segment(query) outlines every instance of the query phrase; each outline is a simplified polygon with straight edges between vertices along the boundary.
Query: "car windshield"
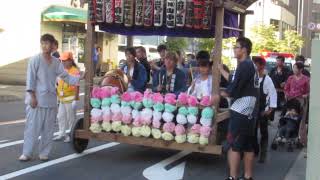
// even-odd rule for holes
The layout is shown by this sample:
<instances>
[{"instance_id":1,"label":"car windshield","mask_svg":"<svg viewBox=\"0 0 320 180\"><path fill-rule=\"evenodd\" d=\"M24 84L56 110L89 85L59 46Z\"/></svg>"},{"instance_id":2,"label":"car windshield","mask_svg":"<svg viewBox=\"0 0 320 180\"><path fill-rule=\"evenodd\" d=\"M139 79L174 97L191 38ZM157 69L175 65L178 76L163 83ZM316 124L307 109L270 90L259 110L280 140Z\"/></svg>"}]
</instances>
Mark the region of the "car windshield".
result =
<instances>
[{"instance_id":1,"label":"car windshield","mask_svg":"<svg viewBox=\"0 0 320 180\"><path fill-rule=\"evenodd\" d=\"M276 62L270 62L270 61L266 63L266 69L268 73L275 67L276 67ZM292 71L292 67L291 63L287 63L286 61L285 66L291 71Z\"/></svg>"}]
</instances>

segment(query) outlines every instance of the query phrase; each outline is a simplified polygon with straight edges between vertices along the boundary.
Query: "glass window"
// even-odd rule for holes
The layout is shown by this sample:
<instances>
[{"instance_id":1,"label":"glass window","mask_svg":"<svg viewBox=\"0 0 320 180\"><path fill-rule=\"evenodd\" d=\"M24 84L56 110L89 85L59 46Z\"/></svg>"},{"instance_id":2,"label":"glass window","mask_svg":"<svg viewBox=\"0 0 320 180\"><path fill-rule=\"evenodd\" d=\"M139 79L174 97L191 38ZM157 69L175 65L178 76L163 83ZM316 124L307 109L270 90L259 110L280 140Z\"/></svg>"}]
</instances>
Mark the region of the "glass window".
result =
<instances>
[{"instance_id":1,"label":"glass window","mask_svg":"<svg viewBox=\"0 0 320 180\"><path fill-rule=\"evenodd\" d=\"M275 27L278 32L279 28L279 20L271 19L270 20L270 25L276 26Z\"/></svg>"},{"instance_id":2,"label":"glass window","mask_svg":"<svg viewBox=\"0 0 320 180\"><path fill-rule=\"evenodd\" d=\"M313 0L313 3L320 4L320 0Z\"/></svg>"},{"instance_id":3,"label":"glass window","mask_svg":"<svg viewBox=\"0 0 320 180\"><path fill-rule=\"evenodd\" d=\"M320 13L318 12L313 12L312 14L313 22L318 23L320 23ZM320 1L320 0L319 0L319 1Z\"/></svg>"}]
</instances>

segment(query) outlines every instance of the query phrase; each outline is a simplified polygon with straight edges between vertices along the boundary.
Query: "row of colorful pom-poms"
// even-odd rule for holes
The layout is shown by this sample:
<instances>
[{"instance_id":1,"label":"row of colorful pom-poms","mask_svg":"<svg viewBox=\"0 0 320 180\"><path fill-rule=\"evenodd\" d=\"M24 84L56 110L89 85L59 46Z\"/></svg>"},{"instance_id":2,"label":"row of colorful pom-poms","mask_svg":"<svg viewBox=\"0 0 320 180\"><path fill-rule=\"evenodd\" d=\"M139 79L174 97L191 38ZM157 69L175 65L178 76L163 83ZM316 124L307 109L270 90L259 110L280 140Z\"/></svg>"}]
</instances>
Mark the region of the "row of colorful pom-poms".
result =
<instances>
[{"instance_id":1,"label":"row of colorful pom-poms","mask_svg":"<svg viewBox=\"0 0 320 180\"><path fill-rule=\"evenodd\" d=\"M93 108L91 112L91 123L90 130L94 133L99 133L103 131L121 133L125 136L146 137L152 137L156 139L162 139L166 141L171 141L175 140L178 143L182 143L189 142L189 143L205 145L209 143L209 137L212 132L212 125L215 113L215 111L211 105L211 100L209 96L204 96L200 101L195 97L182 92L177 98L175 94L170 93L163 96L159 93L153 93L149 90L146 90L143 94L139 92L126 92L119 96L119 90L115 87L94 87L91 94L91 99L90 103ZM199 105L203 106L202 110L199 109Z\"/></svg>"}]
</instances>

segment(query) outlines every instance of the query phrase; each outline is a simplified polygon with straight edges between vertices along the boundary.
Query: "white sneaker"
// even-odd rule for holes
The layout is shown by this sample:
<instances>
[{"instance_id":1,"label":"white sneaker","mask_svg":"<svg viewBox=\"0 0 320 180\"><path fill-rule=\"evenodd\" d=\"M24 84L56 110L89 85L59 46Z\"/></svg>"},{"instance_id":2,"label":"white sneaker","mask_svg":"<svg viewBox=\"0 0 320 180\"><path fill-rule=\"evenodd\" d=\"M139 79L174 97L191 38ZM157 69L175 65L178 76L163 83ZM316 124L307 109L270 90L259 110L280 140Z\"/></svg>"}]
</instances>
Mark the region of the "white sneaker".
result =
<instances>
[{"instance_id":1,"label":"white sneaker","mask_svg":"<svg viewBox=\"0 0 320 180\"><path fill-rule=\"evenodd\" d=\"M70 141L70 137L68 136L66 136L64 140L65 143L69 143Z\"/></svg>"},{"instance_id":2,"label":"white sneaker","mask_svg":"<svg viewBox=\"0 0 320 180\"><path fill-rule=\"evenodd\" d=\"M19 161L25 162L31 160L31 158L25 155L21 155L19 158Z\"/></svg>"},{"instance_id":3,"label":"white sneaker","mask_svg":"<svg viewBox=\"0 0 320 180\"><path fill-rule=\"evenodd\" d=\"M286 138L282 138L282 143L287 143L287 139Z\"/></svg>"},{"instance_id":4,"label":"white sneaker","mask_svg":"<svg viewBox=\"0 0 320 180\"><path fill-rule=\"evenodd\" d=\"M283 139L281 137L277 137L276 140L278 142L279 142Z\"/></svg>"},{"instance_id":5,"label":"white sneaker","mask_svg":"<svg viewBox=\"0 0 320 180\"><path fill-rule=\"evenodd\" d=\"M65 137L61 135L57 135L59 136L54 137L53 140L56 141L60 141Z\"/></svg>"}]
</instances>

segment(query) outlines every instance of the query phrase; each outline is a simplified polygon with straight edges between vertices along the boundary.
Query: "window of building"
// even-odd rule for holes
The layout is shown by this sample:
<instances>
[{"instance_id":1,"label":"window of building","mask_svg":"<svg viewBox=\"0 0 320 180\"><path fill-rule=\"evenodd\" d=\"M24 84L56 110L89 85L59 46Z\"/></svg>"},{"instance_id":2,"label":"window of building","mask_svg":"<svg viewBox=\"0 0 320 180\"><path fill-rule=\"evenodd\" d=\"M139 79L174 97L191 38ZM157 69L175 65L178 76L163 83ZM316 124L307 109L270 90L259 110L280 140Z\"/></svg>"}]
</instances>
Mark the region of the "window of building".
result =
<instances>
[{"instance_id":1,"label":"window of building","mask_svg":"<svg viewBox=\"0 0 320 180\"><path fill-rule=\"evenodd\" d=\"M320 4L320 0L313 0L313 3Z\"/></svg>"},{"instance_id":2,"label":"window of building","mask_svg":"<svg viewBox=\"0 0 320 180\"><path fill-rule=\"evenodd\" d=\"M277 32L278 30L279 32L279 20L271 19L270 20L270 25L276 26L275 27Z\"/></svg>"},{"instance_id":3,"label":"window of building","mask_svg":"<svg viewBox=\"0 0 320 180\"><path fill-rule=\"evenodd\" d=\"M311 37L313 38L311 39L320 40L320 33L318 32L312 32Z\"/></svg>"},{"instance_id":4,"label":"window of building","mask_svg":"<svg viewBox=\"0 0 320 180\"><path fill-rule=\"evenodd\" d=\"M312 15L313 20L312 18L313 22L318 23L320 23L320 12L313 12ZM320 1L320 0L319 0L319 1Z\"/></svg>"}]
</instances>

